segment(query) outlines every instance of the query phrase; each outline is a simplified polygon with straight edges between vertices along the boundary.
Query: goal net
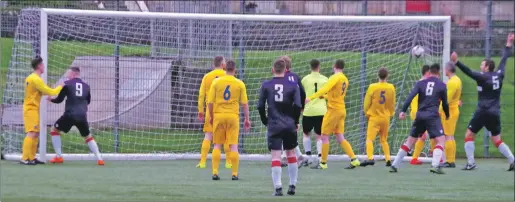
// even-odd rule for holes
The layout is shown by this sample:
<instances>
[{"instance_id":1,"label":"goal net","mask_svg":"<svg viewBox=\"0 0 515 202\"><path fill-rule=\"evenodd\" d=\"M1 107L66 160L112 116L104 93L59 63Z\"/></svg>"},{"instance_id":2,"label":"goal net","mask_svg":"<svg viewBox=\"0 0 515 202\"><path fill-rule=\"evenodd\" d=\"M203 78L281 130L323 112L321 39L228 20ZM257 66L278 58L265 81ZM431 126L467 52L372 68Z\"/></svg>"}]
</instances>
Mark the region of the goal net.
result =
<instances>
[{"instance_id":1,"label":"goal net","mask_svg":"<svg viewBox=\"0 0 515 202\"><path fill-rule=\"evenodd\" d=\"M3 100L3 107L1 119L2 148L6 158L19 159L24 134L22 116L22 106L24 91L24 79L31 73L30 60L38 54L44 59L47 70L42 76L50 86L55 86L70 66L80 66L82 79L91 86L92 99L88 114L91 130L106 160L136 160L193 159L198 158L202 138L202 121L197 120L197 103L198 91L203 75L212 69L213 57L219 55L235 60L238 65L237 77L246 82L252 125L250 132L241 131L239 143L242 159L256 160L268 158L265 128L261 123L256 107L259 87L263 81L272 77L271 66L274 60L283 54L292 57L293 71L302 77L310 73L309 63L310 59L320 59L323 74L329 77L332 73L332 65L336 59L344 59L346 63L345 73L350 81L346 99L347 113L345 135L358 155L364 154L366 122L363 112L363 96L369 84L377 81L377 69L386 66L390 72L389 80L397 89L397 113L412 86L420 77L420 66L425 63L441 63L447 61L450 53L450 17L429 16L299 16L154 13L52 9L23 10L19 17ZM52 104L43 99L40 112L42 128L39 149L40 158L50 157L54 151L50 139L46 138L48 129L64 112L64 104ZM76 130L62 136L63 153L66 159L94 159ZM389 142L394 154L407 136L411 125L411 120L400 120L392 117ZM330 159L346 159L340 147L333 140ZM422 45L425 50L424 56L417 59L408 54L414 45ZM381 158L380 144L376 143L376 154ZM303 136L299 130L299 139Z\"/></svg>"}]
</instances>

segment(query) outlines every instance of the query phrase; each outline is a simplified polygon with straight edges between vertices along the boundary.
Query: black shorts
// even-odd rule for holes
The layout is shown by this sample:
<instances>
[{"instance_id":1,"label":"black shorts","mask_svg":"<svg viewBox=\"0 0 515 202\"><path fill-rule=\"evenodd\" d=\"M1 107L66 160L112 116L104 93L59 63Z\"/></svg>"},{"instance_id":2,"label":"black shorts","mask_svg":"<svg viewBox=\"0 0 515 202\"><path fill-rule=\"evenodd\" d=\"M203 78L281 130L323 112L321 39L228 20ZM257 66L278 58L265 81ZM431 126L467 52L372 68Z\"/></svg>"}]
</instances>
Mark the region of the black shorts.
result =
<instances>
[{"instance_id":1,"label":"black shorts","mask_svg":"<svg viewBox=\"0 0 515 202\"><path fill-rule=\"evenodd\" d=\"M54 127L60 131L67 133L69 132L72 126L76 126L82 136L85 137L89 135L90 134L89 125L86 117L78 117L66 115L63 115L55 122Z\"/></svg>"},{"instance_id":2,"label":"black shorts","mask_svg":"<svg viewBox=\"0 0 515 202\"><path fill-rule=\"evenodd\" d=\"M492 136L496 136L500 134L501 132L501 127L500 114L486 111L477 110L474 114L472 119L470 121L468 127L473 133L477 133L484 127L489 131L490 131Z\"/></svg>"},{"instance_id":3,"label":"black shorts","mask_svg":"<svg viewBox=\"0 0 515 202\"><path fill-rule=\"evenodd\" d=\"M444 133L440 117L439 116L427 117L421 117L417 115L416 119L414 120L410 135L411 136L416 138L421 137L424 132L427 131L431 139L444 135Z\"/></svg>"},{"instance_id":4,"label":"black shorts","mask_svg":"<svg viewBox=\"0 0 515 202\"><path fill-rule=\"evenodd\" d=\"M306 134L312 131L313 130L317 135L321 135L321 131L322 121L324 116L303 116L302 120L302 124L303 132Z\"/></svg>"},{"instance_id":5,"label":"black shorts","mask_svg":"<svg viewBox=\"0 0 515 202\"><path fill-rule=\"evenodd\" d=\"M281 149L287 150L291 150L298 146L297 136L297 132L280 132L282 133L273 134L269 134L267 138L268 144L268 148L270 151L273 150L283 150Z\"/></svg>"}]
</instances>

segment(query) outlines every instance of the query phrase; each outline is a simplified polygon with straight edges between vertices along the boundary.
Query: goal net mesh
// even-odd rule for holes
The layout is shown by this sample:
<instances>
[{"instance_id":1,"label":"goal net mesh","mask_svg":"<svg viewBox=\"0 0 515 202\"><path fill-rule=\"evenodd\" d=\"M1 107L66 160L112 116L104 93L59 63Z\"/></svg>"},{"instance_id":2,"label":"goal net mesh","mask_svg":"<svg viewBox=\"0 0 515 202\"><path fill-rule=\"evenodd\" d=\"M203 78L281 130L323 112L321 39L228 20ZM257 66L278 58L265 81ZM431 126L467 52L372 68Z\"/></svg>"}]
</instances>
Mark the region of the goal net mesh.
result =
<instances>
[{"instance_id":1,"label":"goal net mesh","mask_svg":"<svg viewBox=\"0 0 515 202\"><path fill-rule=\"evenodd\" d=\"M425 63L440 62L443 51L443 22L426 23L416 22L368 22L252 21L196 20L165 18L66 16L48 14L48 33L48 85L55 86L70 66L80 66L82 79L91 86L92 100L89 106L88 118L92 132L103 154L139 154L149 157L156 156L198 154L204 136L202 132L202 121L197 120L197 105L198 91L203 75L212 69L213 56L221 55L236 61L239 67L237 77L246 82L252 126L250 132L240 131L240 150L242 154L267 154L266 129L261 123L256 107L259 87L263 81L272 77L271 66L274 60L283 54L292 57L293 72L302 77L310 73L309 63L310 59L319 59L321 63L321 72L328 77L332 74L332 65L336 59L345 59L346 65L344 72L350 81L349 89L345 100L347 109L345 136L350 142L357 154L364 154L366 120L363 115L363 96L369 84L377 81L377 69L384 66L389 69L389 80L397 89L397 113L413 84L420 78L420 67ZM40 10L23 10L19 17L3 100L3 112L1 118L2 149L5 154L19 154L24 136L22 113L24 90L24 79L31 73L30 60L40 53ZM398 120L396 116L391 121L389 142L394 154L407 136L411 125L411 120ZM89 154L88 148L77 131L73 130L62 137L63 154ZM49 104L47 115L40 118L46 119L47 129L60 117L64 110L64 104ZM415 45L423 45L426 55L418 59L410 56L410 50ZM339 145L332 141L330 154L337 155L343 154ZM379 142L375 142L375 153L381 155ZM54 152L48 137L48 153ZM299 130L299 141L303 137Z\"/></svg>"}]
</instances>

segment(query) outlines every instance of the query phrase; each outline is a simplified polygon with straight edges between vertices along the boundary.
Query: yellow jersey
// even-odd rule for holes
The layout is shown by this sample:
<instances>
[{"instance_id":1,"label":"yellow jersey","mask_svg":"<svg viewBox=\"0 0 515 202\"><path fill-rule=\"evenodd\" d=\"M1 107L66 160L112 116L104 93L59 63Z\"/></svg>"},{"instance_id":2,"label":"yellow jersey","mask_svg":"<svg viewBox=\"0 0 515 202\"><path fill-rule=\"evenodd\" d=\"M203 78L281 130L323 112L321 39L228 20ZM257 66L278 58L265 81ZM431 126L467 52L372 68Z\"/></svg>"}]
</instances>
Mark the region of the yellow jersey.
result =
<instances>
[{"instance_id":1,"label":"yellow jersey","mask_svg":"<svg viewBox=\"0 0 515 202\"><path fill-rule=\"evenodd\" d=\"M447 85L447 95L449 107L451 109L455 109L459 107L459 103L461 98L462 88L462 84L461 79L457 76L455 75L450 78L449 79L446 85Z\"/></svg>"},{"instance_id":2,"label":"yellow jersey","mask_svg":"<svg viewBox=\"0 0 515 202\"><path fill-rule=\"evenodd\" d=\"M240 80L231 75L227 75L214 80L209 91L207 102L209 104L213 103L213 113L228 113L239 114L239 104L248 104L248 101L245 84Z\"/></svg>"},{"instance_id":3,"label":"yellow jersey","mask_svg":"<svg viewBox=\"0 0 515 202\"><path fill-rule=\"evenodd\" d=\"M209 90L214 79L227 75L223 69L214 69L208 73L203 77L199 91L198 102L198 112L204 112L206 99L205 101L205 99L208 94L209 96Z\"/></svg>"},{"instance_id":4,"label":"yellow jersey","mask_svg":"<svg viewBox=\"0 0 515 202\"><path fill-rule=\"evenodd\" d=\"M345 104L344 99L346 95L349 84L348 78L341 72L334 74L329 78L327 82L320 90L309 97L310 101L311 100L318 98L326 94L327 103L328 109L345 110Z\"/></svg>"},{"instance_id":5,"label":"yellow jersey","mask_svg":"<svg viewBox=\"0 0 515 202\"><path fill-rule=\"evenodd\" d=\"M376 117L389 118L394 115L395 111L394 106L395 108L396 97L395 88L392 84L384 82L377 82L379 83L374 83L370 85L366 93L364 103L364 111L367 117Z\"/></svg>"},{"instance_id":6,"label":"yellow jersey","mask_svg":"<svg viewBox=\"0 0 515 202\"><path fill-rule=\"evenodd\" d=\"M416 113L418 110L418 95L416 95L413 99L411 103L410 102L411 114L416 114Z\"/></svg>"},{"instance_id":7,"label":"yellow jersey","mask_svg":"<svg viewBox=\"0 0 515 202\"><path fill-rule=\"evenodd\" d=\"M25 80L25 90L23 106L23 110L24 112L28 111L33 110L39 111L40 104L42 95L47 95L54 96L59 94L63 86L59 86L53 89L47 86L38 74L32 72Z\"/></svg>"}]
</instances>

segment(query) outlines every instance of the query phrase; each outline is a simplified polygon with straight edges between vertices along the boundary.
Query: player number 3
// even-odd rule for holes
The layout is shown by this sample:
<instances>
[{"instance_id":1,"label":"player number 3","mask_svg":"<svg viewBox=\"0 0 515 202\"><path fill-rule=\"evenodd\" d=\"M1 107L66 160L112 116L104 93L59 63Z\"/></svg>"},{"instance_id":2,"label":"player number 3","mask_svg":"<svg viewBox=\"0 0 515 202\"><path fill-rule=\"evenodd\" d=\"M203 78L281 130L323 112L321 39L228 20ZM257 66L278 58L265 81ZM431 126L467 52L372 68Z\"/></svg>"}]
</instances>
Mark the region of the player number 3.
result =
<instances>
[{"instance_id":1,"label":"player number 3","mask_svg":"<svg viewBox=\"0 0 515 202\"><path fill-rule=\"evenodd\" d=\"M75 86L76 89L75 93L76 91L76 96L81 97L83 95L83 91L82 84L80 83L76 83Z\"/></svg>"},{"instance_id":2,"label":"player number 3","mask_svg":"<svg viewBox=\"0 0 515 202\"><path fill-rule=\"evenodd\" d=\"M276 95L274 97L275 101L278 102L282 102L283 100L283 85L281 84L275 84L274 88L276 91Z\"/></svg>"}]
</instances>

